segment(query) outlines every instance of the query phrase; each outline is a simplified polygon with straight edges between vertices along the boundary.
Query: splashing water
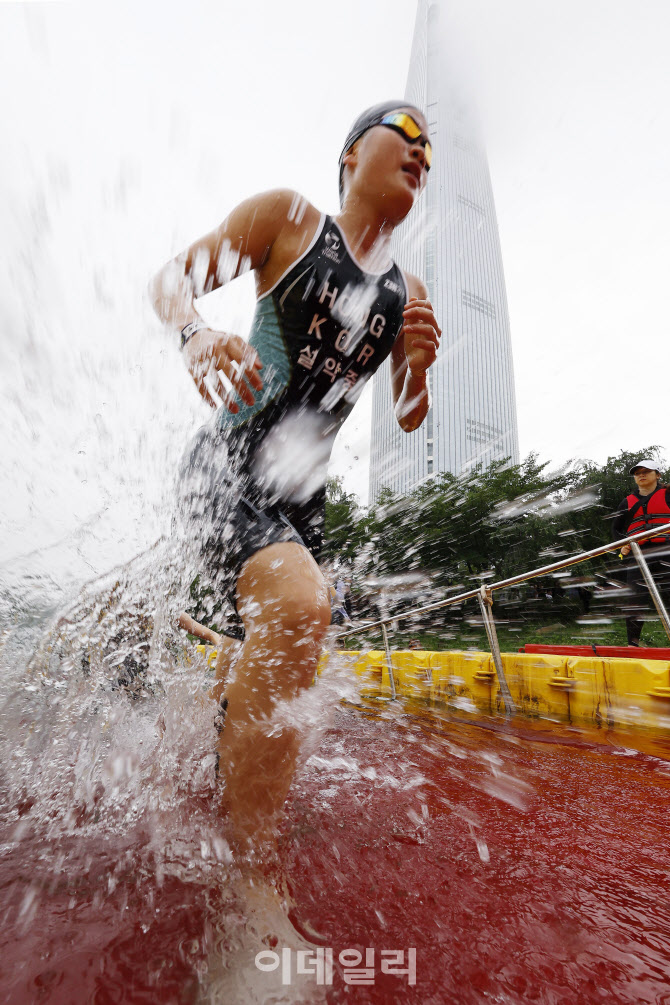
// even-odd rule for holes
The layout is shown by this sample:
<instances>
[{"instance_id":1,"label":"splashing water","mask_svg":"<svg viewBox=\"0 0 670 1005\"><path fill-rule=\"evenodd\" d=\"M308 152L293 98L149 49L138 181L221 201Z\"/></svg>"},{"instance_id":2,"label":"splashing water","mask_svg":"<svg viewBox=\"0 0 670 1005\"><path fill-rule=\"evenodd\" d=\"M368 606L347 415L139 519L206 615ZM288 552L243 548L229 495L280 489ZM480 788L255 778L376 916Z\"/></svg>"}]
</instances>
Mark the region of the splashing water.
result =
<instances>
[{"instance_id":1,"label":"splashing water","mask_svg":"<svg viewBox=\"0 0 670 1005\"><path fill-rule=\"evenodd\" d=\"M660 1001L670 972L663 945L670 945L670 918L656 895L665 860L661 842L669 778L667 762L574 736L570 747L534 730L490 732L417 709L359 707L343 659L296 701L277 706L275 728L299 728L307 739L281 831L279 859L264 868L282 872L282 904L263 883L245 889L216 804L210 676L205 661L170 632L170 553L163 545L89 588L46 629L44 616L6 636L2 654L2 783L3 986L9 1002L341 1001L353 987L351 960L371 954L373 983L356 985L357 1000L372 1001L582 1001L585 986L615 1002ZM318 947L333 954L332 983L317 983L316 969L306 966ZM407 974L410 948L416 950L416 985ZM324 715L344 696L351 708ZM255 962L260 951L269 968L261 972ZM391 954L402 954L403 965L390 966Z\"/></svg>"},{"instance_id":2,"label":"splashing water","mask_svg":"<svg viewBox=\"0 0 670 1005\"><path fill-rule=\"evenodd\" d=\"M16 177L2 224L10 239L0 307L3 332L3 433L10 452L0 467L0 522L7 534L0 565L0 793L1 985L11 1005L197 1001L310 1000L392 1002L665 1002L670 975L670 916L660 892L667 885L666 819L669 764L575 734L560 747L553 736L478 729L454 706L446 716L360 706L343 662L296 701L276 707L273 729L298 728L304 736L301 766L290 794L278 853L251 890L230 848L217 797L211 675L203 658L171 628L190 582L187 557L172 536L169 484L187 436L203 419L175 351L141 304L151 271L193 236L193 216L210 222L228 152L208 158L209 179L198 169L184 129L201 103L196 93L184 99L183 120L158 96L149 122L140 110L133 147L124 151L99 106L100 87L80 85L96 69L73 61L73 90L60 84L46 53L30 63L40 92L55 86L59 108L73 107L77 122L63 148L26 161L17 142L6 152ZM324 460L319 437L308 431L300 467L290 455L273 469L279 480L288 470L302 487ZM397 601L431 586L420 574L378 575L369 585ZM334 953L332 984L298 972L299 955L316 945ZM372 953L370 984L355 984L340 953ZM24 140L63 129L42 99L43 118L24 117ZM540 496L511 503L504 515L558 512ZM243 333L249 316L234 298L226 305L226 327ZM81 13L52 38L54 54L79 35ZM265 974L254 964L258 949L279 954L278 969ZM364 315L367 304L351 302L343 323ZM105 166L92 173L88 153L97 144ZM416 985L405 972L410 948L416 948ZM183 195L185 208L178 224L169 221ZM289 949L290 981L282 984L285 949ZM236 263L223 254L219 266L228 275ZM402 954L403 962L387 968L390 953ZM584 493L566 508L590 504ZM351 706L331 713L341 697ZM88 62L92 48L76 44Z\"/></svg>"},{"instance_id":3,"label":"splashing water","mask_svg":"<svg viewBox=\"0 0 670 1005\"><path fill-rule=\"evenodd\" d=\"M172 542L163 541L137 559L86 586L50 623L45 612L25 613L3 636L0 708L2 719L0 794L3 824L5 914L4 959L14 961L3 974L12 1001L30 1001L42 991L56 1001L87 1001L100 982L111 1000L196 1000L229 1000L232 992L251 1002L262 976L252 961L269 939L303 950L310 947L291 926L277 894L267 893L265 877L251 890L231 852L216 797L214 703L207 695L213 678L205 660L171 628L185 597L175 584L188 579ZM313 746L323 722L324 693L329 705L352 688L334 676L320 690L278 705L272 729L297 728ZM137 960L126 939L137 939L148 947L149 959ZM60 940L65 931L78 946L64 961ZM154 955L167 936L166 958ZM284 1000L302 1000L296 987ZM276 867L267 860L260 867L271 874ZM131 962L136 973L123 976Z\"/></svg>"}]
</instances>

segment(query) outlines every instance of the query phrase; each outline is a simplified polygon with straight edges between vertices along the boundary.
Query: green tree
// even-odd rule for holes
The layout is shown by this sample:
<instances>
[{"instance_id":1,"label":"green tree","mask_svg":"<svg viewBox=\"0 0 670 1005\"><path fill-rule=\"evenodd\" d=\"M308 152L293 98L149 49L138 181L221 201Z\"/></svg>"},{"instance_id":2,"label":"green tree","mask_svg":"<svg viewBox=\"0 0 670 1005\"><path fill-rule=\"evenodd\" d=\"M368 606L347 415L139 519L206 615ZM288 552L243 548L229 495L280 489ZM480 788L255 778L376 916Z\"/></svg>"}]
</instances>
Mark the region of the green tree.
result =
<instances>
[{"instance_id":1,"label":"green tree","mask_svg":"<svg viewBox=\"0 0 670 1005\"><path fill-rule=\"evenodd\" d=\"M366 536L366 529L368 520L366 512L362 510L356 496L344 490L341 477L330 477L326 486L326 504L324 557L341 561L351 565L355 562Z\"/></svg>"}]
</instances>

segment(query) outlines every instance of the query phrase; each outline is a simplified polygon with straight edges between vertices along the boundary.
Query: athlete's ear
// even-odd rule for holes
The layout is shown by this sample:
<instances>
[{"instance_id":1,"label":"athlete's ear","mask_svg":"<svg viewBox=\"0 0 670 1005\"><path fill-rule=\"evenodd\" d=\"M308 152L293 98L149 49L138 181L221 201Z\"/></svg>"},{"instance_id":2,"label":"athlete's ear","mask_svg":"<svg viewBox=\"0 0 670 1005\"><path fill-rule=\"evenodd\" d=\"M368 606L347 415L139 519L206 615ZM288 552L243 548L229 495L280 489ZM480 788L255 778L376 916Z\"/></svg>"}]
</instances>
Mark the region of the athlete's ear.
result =
<instances>
[{"instance_id":1,"label":"athlete's ear","mask_svg":"<svg viewBox=\"0 0 670 1005\"><path fill-rule=\"evenodd\" d=\"M341 162L345 165L354 166L357 162L358 140L352 146L345 154Z\"/></svg>"}]
</instances>

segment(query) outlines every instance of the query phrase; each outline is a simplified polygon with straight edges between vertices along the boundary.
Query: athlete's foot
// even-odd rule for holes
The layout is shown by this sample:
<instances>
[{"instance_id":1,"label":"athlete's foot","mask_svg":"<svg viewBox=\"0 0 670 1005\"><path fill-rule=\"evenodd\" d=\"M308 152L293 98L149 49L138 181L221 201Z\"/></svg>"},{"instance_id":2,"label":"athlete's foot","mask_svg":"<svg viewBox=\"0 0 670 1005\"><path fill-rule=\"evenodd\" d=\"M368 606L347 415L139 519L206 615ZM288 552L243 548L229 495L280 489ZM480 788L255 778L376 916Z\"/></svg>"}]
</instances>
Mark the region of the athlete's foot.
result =
<instances>
[{"instance_id":1,"label":"athlete's foot","mask_svg":"<svg viewBox=\"0 0 670 1005\"><path fill-rule=\"evenodd\" d=\"M330 944L328 938L325 934L318 931L305 919L301 918L299 909L291 890L291 886L286 876L282 875L282 879L277 881L277 886L279 890L283 905L291 924L299 936L315 946L325 947Z\"/></svg>"},{"instance_id":2,"label":"athlete's foot","mask_svg":"<svg viewBox=\"0 0 670 1005\"><path fill-rule=\"evenodd\" d=\"M292 922L284 895L271 880L257 872L239 877L234 886L234 909L225 920L227 952L220 960L210 960L206 1000L252 1003L268 1002L277 1003L301 1002L314 1003L325 1001L326 985L317 983L315 950L323 949L307 938ZM301 962L300 970L305 972L298 973L299 958Z\"/></svg>"},{"instance_id":3,"label":"athlete's foot","mask_svg":"<svg viewBox=\"0 0 670 1005\"><path fill-rule=\"evenodd\" d=\"M269 851L263 867L251 867L239 875L233 886L236 899L244 913L248 927L256 932L258 936L269 943L274 943L279 936L285 935L288 943L296 939L303 942L310 948L326 945L325 937L310 927L309 923L300 919L297 905L291 891L286 874L275 851Z\"/></svg>"}]
</instances>

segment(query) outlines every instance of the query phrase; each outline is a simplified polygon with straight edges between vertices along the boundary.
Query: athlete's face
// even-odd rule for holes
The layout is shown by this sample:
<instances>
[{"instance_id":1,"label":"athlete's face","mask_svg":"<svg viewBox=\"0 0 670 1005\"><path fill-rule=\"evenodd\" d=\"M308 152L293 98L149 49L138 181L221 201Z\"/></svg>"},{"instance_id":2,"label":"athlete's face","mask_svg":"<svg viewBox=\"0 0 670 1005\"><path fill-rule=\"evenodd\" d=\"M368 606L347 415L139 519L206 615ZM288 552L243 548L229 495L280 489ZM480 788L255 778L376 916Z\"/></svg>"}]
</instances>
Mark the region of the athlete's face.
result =
<instances>
[{"instance_id":1,"label":"athlete's face","mask_svg":"<svg viewBox=\"0 0 670 1005\"><path fill-rule=\"evenodd\" d=\"M413 142L397 130L384 125L375 126L366 132L356 145L355 158L359 184L364 192L372 193L397 202L398 211L405 216L426 184L428 166L426 160L425 140L428 136L428 126L424 116L413 108L400 108L396 111L406 111L421 129L421 135Z\"/></svg>"}]
</instances>

